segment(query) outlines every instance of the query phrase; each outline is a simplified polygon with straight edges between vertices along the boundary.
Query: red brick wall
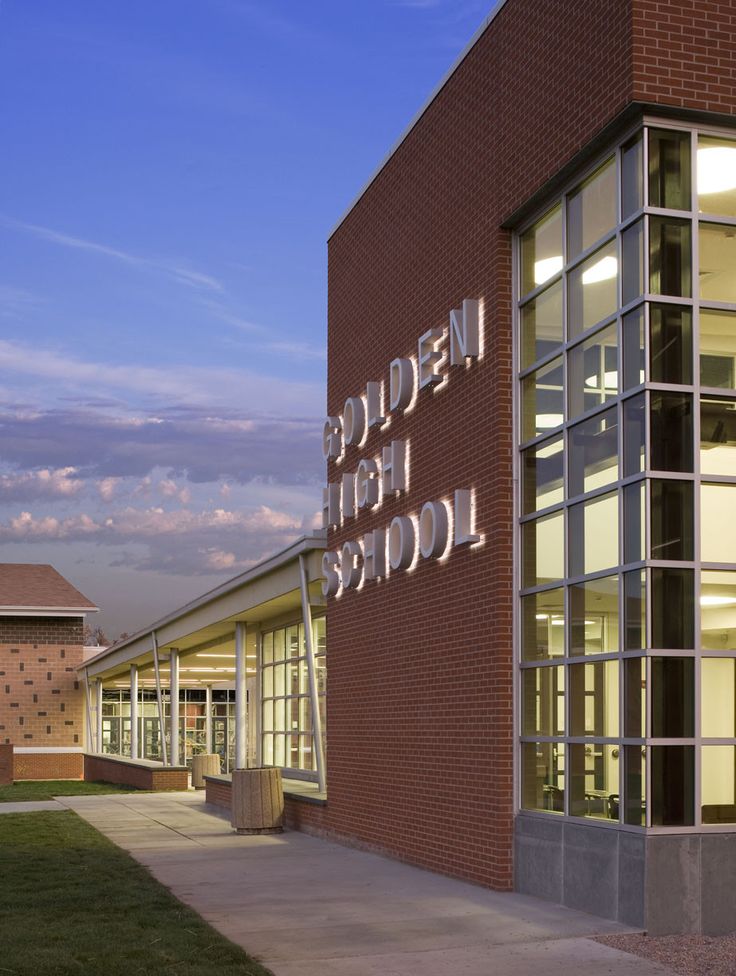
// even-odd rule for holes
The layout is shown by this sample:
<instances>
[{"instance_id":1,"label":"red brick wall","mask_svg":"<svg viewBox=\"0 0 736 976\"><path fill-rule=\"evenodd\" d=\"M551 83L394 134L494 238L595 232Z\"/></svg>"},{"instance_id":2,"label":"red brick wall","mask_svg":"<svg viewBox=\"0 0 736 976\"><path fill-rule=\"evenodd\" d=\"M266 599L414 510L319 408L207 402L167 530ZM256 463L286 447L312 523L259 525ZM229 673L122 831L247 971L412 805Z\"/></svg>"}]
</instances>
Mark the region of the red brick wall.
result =
<instances>
[{"instance_id":1,"label":"red brick wall","mask_svg":"<svg viewBox=\"0 0 736 976\"><path fill-rule=\"evenodd\" d=\"M326 805L313 803L291 796L285 796L284 803L285 824L288 828L322 836L329 836L329 832Z\"/></svg>"},{"instance_id":2,"label":"red brick wall","mask_svg":"<svg viewBox=\"0 0 736 976\"><path fill-rule=\"evenodd\" d=\"M83 753L16 753L14 757L14 780L30 780L83 779L84 770Z\"/></svg>"},{"instance_id":3,"label":"red brick wall","mask_svg":"<svg viewBox=\"0 0 736 976\"><path fill-rule=\"evenodd\" d=\"M184 767L156 768L124 762L98 755L84 754L84 780L89 781L101 781L130 786L140 790L165 791L182 791L188 789L188 770Z\"/></svg>"},{"instance_id":4,"label":"red brick wall","mask_svg":"<svg viewBox=\"0 0 736 976\"><path fill-rule=\"evenodd\" d=\"M29 747L84 746L84 693L78 680L77 669L82 661L82 618L42 617L0 617L0 742Z\"/></svg>"},{"instance_id":5,"label":"red brick wall","mask_svg":"<svg viewBox=\"0 0 736 976\"><path fill-rule=\"evenodd\" d=\"M8 785L12 783L14 778L14 769L13 746L8 744L0 744L0 785Z\"/></svg>"},{"instance_id":6,"label":"red brick wall","mask_svg":"<svg viewBox=\"0 0 736 976\"><path fill-rule=\"evenodd\" d=\"M633 24L635 60L634 67L634 95L638 100L694 109L733 114L736 108L736 4L729 0L635 0Z\"/></svg>"},{"instance_id":7,"label":"red brick wall","mask_svg":"<svg viewBox=\"0 0 736 976\"><path fill-rule=\"evenodd\" d=\"M231 782L213 780L205 776L205 798L206 802L231 811L232 788Z\"/></svg>"},{"instance_id":8,"label":"red brick wall","mask_svg":"<svg viewBox=\"0 0 736 976\"><path fill-rule=\"evenodd\" d=\"M486 344L482 361L468 370L454 369L444 390L422 390L412 413L392 415L390 432L371 432L363 449L349 448L343 465L329 465L328 480L336 482L344 471L355 471L361 457L376 457L391 438L410 442L410 493L329 533L330 549L389 524L394 514L418 514L423 502L451 497L454 488L474 488L483 548L453 553L447 562L421 560L415 569L330 600L328 607L329 683L327 730L329 829L419 864L503 889L512 885L512 461L511 234L500 226L628 106L634 97L657 100L666 76L668 99L682 97L691 79L670 64L675 41L660 29L662 18L673 24L672 8L691 10L691 23L677 32L680 40L692 33L699 45L696 81L703 91L687 104L734 109L734 97L715 87L733 80L736 44L723 27L736 8L724 2L646 3L642 0L509 0L329 241L328 414L341 414L346 397L363 394L367 380L386 380L392 358L416 354L417 339L427 328L447 326L449 312L466 297L482 299ZM641 44L654 45L655 67L644 72ZM705 35L714 41L709 51L700 42ZM718 59L715 75L705 72Z\"/></svg>"}]
</instances>

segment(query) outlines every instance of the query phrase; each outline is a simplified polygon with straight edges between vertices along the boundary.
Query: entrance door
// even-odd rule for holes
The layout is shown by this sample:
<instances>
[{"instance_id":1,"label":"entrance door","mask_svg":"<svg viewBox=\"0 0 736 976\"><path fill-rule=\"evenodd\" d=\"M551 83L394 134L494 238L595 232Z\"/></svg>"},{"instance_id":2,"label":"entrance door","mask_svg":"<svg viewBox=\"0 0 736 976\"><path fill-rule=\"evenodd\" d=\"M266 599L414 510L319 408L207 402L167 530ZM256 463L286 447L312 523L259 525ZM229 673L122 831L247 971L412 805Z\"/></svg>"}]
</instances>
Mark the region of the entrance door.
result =
<instances>
[{"instance_id":1,"label":"entrance door","mask_svg":"<svg viewBox=\"0 0 736 976\"><path fill-rule=\"evenodd\" d=\"M221 716L213 716L212 721L213 747L214 751L220 758L220 766L223 773L230 772L228 741L228 721L227 717Z\"/></svg>"},{"instance_id":2,"label":"entrance door","mask_svg":"<svg viewBox=\"0 0 736 976\"><path fill-rule=\"evenodd\" d=\"M144 717L143 722L143 758L156 760L160 759L160 750L159 723L158 718L150 718Z\"/></svg>"}]
</instances>

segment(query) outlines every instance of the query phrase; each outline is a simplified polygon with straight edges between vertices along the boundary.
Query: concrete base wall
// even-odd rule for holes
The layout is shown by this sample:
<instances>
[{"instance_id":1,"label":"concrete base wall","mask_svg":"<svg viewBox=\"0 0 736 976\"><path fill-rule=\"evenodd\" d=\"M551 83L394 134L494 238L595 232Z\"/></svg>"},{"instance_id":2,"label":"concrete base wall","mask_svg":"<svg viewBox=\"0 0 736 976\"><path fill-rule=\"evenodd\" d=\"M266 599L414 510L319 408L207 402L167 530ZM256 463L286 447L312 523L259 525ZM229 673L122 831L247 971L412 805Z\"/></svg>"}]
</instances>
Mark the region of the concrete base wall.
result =
<instances>
[{"instance_id":1,"label":"concrete base wall","mask_svg":"<svg viewBox=\"0 0 736 976\"><path fill-rule=\"evenodd\" d=\"M682 933L714 935L736 931L736 833L648 835L584 824L520 815L515 820L515 890L647 930L652 935Z\"/></svg>"}]
</instances>

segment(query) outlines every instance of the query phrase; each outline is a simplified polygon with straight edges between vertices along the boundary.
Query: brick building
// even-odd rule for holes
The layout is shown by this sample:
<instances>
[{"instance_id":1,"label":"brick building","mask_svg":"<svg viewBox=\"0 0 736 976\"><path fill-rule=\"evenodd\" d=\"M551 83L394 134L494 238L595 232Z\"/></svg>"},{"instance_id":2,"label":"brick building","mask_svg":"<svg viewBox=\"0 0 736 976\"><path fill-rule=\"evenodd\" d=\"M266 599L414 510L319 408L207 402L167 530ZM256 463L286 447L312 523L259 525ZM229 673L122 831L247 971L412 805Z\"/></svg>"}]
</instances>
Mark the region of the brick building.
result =
<instances>
[{"instance_id":1,"label":"brick building","mask_svg":"<svg viewBox=\"0 0 736 976\"><path fill-rule=\"evenodd\" d=\"M736 533L732 530L736 480L736 12L732 0L507 0L501 4L335 230L329 241L329 320L325 585L330 671L327 711L328 800L322 825L327 832L433 869L502 889L514 888L658 931L724 931L734 928L736 857Z\"/></svg>"},{"instance_id":2,"label":"brick building","mask_svg":"<svg viewBox=\"0 0 736 976\"><path fill-rule=\"evenodd\" d=\"M98 609L50 565L18 564L0 564L0 744L13 746L15 779L61 779L82 777L85 736L84 695L77 672L83 657L83 628L85 615Z\"/></svg>"},{"instance_id":3,"label":"brick building","mask_svg":"<svg viewBox=\"0 0 736 976\"><path fill-rule=\"evenodd\" d=\"M499 889L525 892L660 932L730 932L736 912L736 580L736 8L731 0L503 0L333 233L329 243L328 415L325 426L324 534L304 539L86 663L84 672L96 688L95 753L171 765L203 750L221 752L222 773L207 784L211 802L230 803L229 770L254 762L284 769L289 824Z\"/></svg>"}]
</instances>

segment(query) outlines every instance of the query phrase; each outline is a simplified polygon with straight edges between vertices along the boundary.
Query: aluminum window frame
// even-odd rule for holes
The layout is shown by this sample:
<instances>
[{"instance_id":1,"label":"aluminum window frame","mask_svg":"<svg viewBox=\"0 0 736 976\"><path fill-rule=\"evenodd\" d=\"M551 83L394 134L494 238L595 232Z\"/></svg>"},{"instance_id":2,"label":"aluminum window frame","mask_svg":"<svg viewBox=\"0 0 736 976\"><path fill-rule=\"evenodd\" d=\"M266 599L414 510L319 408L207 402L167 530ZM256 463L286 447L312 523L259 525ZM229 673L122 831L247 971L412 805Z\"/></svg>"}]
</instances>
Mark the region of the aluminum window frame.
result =
<instances>
[{"instance_id":1,"label":"aluminum window frame","mask_svg":"<svg viewBox=\"0 0 736 976\"><path fill-rule=\"evenodd\" d=\"M703 570L736 570L736 563L703 563L701 557L701 484L736 484L736 475L702 475L700 457L700 403L707 396L736 399L736 390L702 386L700 372L700 310L736 312L736 303L701 299L699 284L699 230L702 223L736 227L736 217L700 211L697 184L698 137L736 139L734 130L715 125L698 125L652 116L645 116L618 139L616 147L609 146L517 230L512 262L514 289L513 315L514 435L514 596L513 619L514 672L514 813L532 817L557 818L609 829L659 833L736 832L736 824L702 824L702 749L704 745L736 745L736 737L724 739L703 738L701 716L701 658L706 657L736 658L736 650L704 651L701 646L701 609L699 597ZM569 667L576 663L619 660L619 739L522 735L522 672L530 667L565 667L565 732L570 731ZM567 507L615 491L619 494L619 563L617 567L524 588L522 577L521 527L526 523L562 511L564 520L564 566L569 568ZM620 821L570 816L570 764L568 744L620 744L619 787ZM615 575L619 581L619 652L570 656L569 651L570 586ZM615 406L618 411L619 479L592 491L569 497L569 429ZM570 339L568 324L568 274L613 238L618 242L618 310ZM610 326L615 321L618 349L618 393L616 398L574 416L569 417L568 352ZM694 737L657 739L646 735L652 730L651 658L664 657L694 658ZM694 822L692 826L653 826L651 822L651 747L694 745ZM651 480L658 478L690 481L693 485L693 560L652 560L651 553ZM694 647L687 649L652 649L652 599L651 568L692 569L694 589ZM568 262L567 213L569 196L613 156L616 164L617 225ZM690 210L649 207L648 130L653 128L690 133L691 173ZM671 392L691 396L693 461L692 472L664 472L651 468L651 391ZM650 305L669 304L690 308L692 328L692 384L651 382ZM689 298L651 293L649 218L662 217L689 221L691 232L691 294ZM553 742L565 747L565 813L554 813L524 809L521 805L521 744L531 742ZM546 660L522 661L521 598L562 588L566 624L563 656ZM518 239L559 202L562 216L563 268L536 288L521 296ZM564 422L531 438L521 441L521 380L562 355ZM563 442L562 502L523 514L522 452L559 435ZM521 314L524 307L559 281L562 285L563 342L521 369ZM646 575L646 648L634 651L624 651L624 573L642 570ZM642 826L623 823L625 779L623 746L644 746L646 762L646 824ZM634 739L624 736L624 659L642 658L646 668L645 736ZM624 402L645 392L645 462L643 471L622 478ZM645 559L624 563L624 532L623 491L627 484L645 482ZM623 391L623 317L638 308L643 307L645 376L643 382ZM644 233L642 294L625 305L621 304L623 284L622 233L641 219ZM639 134L642 140L643 206L622 220L622 151Z\"/></svg>"}]
</instances>

